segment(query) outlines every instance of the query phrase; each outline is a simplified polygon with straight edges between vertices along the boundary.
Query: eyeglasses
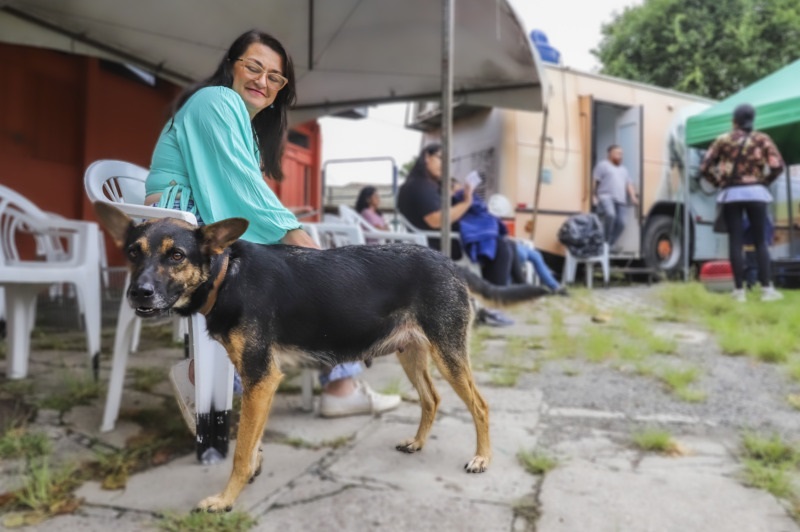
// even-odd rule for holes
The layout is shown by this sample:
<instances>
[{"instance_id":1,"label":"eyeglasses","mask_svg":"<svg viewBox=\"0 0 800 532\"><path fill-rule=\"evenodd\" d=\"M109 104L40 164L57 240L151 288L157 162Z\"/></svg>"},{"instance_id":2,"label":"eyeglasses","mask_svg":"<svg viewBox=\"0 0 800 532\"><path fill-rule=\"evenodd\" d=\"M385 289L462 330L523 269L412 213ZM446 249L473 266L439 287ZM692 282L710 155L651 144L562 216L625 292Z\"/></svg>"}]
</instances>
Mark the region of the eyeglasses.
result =
<instances>
[{"instance_id":1,"label":"eyeglasses","mask_svg":"<svg viewBox=\"0 0 800 532\"><path fill-rule=\"evenodd\" d=\"M254 61L250 59L244 59L240 58L236 60L242 62L247 73L251 75L254 79L258 79L266 73L267 85L271 90L278 91L282 89L288 82L287 78L275 72L270 72Z\"/></svg>"}]
</instances>

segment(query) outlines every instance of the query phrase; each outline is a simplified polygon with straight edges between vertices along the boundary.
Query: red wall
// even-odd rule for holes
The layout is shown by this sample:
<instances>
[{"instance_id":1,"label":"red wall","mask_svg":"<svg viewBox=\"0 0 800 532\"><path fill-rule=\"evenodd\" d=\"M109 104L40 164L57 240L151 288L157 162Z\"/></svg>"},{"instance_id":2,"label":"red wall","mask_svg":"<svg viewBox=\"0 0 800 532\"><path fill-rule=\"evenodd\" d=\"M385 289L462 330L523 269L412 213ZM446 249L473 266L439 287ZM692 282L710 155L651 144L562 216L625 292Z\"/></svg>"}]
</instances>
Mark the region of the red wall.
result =
<instances>
[{"instance_id":1,"label":"red wall","mask_svg":"<svg viewBox=\"0 0 800 532\"><path fill-rule=\"evenodd\" d=\"M99 159L121 159L148 167L155 142L168 116L171 103L181 88L158 79L155 88L118 71L120 66L108 66L97 59L41 49L0 43L0 182L30 199L42 209L75 219L95 219L83 187L83 172L90 163ZM318 124L312 122L296 127L308 140L306 148L288 143L284 162L286 178L281 184L270 183L284 203L291 208L309 203L318 213L320 204L320 140ZM118 255L109 258L117 264Z\"/></svg>"}]
</instances>

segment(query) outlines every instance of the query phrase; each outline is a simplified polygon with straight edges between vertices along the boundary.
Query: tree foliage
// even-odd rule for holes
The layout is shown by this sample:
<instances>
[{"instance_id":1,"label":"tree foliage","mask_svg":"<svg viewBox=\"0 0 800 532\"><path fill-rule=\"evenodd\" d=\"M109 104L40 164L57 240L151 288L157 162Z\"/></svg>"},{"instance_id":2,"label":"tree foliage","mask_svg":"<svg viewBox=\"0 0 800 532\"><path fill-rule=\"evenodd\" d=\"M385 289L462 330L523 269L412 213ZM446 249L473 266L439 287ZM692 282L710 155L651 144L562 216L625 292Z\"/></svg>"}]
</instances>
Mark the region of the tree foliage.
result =
<instances>
[{"instance_id":1,"label":"tree foliage","mask_svg":"<svg viewBox=\"0 0 800 532\"><path fill-rule=\"evenodd\" d=\"M603 37L598 47L592 52L602 63L602 73L718 99L723 98L800 58L800 0L645 0L642 5L627 8L601 29Z\"/></svg>"}]
</instances>

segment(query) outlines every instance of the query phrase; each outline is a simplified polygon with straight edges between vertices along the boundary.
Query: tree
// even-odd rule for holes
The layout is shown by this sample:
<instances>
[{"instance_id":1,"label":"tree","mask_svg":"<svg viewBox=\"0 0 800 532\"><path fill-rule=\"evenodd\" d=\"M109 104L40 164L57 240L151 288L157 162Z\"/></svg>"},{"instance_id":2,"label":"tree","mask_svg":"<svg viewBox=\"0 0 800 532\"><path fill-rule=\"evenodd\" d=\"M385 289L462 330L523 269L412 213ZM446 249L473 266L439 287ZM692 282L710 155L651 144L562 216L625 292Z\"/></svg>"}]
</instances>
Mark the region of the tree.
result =
<instances>
[{"instance_id":1,"label":"tree","mask_svg":"<svg viewBox=\"0 0 800 532\"><path fill-rule=\"evenodd\" d=\"M602 26L603 37L597 48L591 51L602 63L602 73L713 98L721 99L800 58L800 2L795 0L644 0L644 4L626 9L609 23Z\"/></svg>"}]
</instances>

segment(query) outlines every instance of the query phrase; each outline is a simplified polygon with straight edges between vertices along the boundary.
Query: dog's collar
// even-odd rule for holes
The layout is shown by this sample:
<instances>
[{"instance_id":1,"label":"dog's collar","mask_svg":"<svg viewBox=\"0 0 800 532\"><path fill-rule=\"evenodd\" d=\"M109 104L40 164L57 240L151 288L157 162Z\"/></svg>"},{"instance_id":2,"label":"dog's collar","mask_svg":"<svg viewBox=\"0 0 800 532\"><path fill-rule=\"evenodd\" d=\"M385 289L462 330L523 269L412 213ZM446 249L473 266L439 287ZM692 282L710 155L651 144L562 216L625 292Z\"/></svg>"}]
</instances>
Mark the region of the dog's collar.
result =
<instances>
[{"instance_id":1,"label":"dog's collar","mask_svg":"<svg viewBox=\"0 0 800 532\"><path fill-rule=\"evenodd\" d=\"M223 262L217 275L213 282L213 284L205 303L199 312L205 316L210 312L216 302L218 293L219 287L226 274L229 262L229 257L227 253L223 257Z\"/></svg>"}]
</instances>

